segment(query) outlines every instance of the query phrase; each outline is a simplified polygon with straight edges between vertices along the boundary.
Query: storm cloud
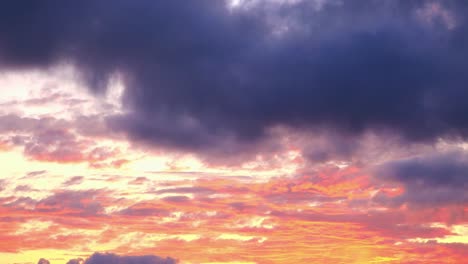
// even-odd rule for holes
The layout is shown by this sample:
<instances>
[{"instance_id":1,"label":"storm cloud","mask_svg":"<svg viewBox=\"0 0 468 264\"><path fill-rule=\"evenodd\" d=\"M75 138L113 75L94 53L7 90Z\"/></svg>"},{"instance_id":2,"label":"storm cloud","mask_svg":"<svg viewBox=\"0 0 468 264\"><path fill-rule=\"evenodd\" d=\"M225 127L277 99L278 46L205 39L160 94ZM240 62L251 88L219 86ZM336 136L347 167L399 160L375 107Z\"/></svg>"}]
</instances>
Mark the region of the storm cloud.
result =
<instances>
[{"instance_id":1,"label":"storm cloud","mask_svg":"<svg viewBox=\"0 0 468 264\"><path fill-rule=\"evenodd\" d=\"M368 131L389 131L411 141L431 141L438 138L452 136L464 138L468 137L468 91L465 86L468 81L468 22L466 18L468 6L465 1L323 1L274 1L245 1L235 8L226 2L202 0L196 1L86 1L68 2L49 0L4 2L0 4L0 68L5 69L45 68L62 63L74 65L85 83L95 92L104 92L111 77L121 77L126 89L122 99L128 111L121 115L108 117L111 128L124 132L133 140L183 149L198 150L222 145L255 142L264 137L271 128L278 126L297 128L320 128L338 131L344 135L358 135Z\"/></svg>"}]
</instances>

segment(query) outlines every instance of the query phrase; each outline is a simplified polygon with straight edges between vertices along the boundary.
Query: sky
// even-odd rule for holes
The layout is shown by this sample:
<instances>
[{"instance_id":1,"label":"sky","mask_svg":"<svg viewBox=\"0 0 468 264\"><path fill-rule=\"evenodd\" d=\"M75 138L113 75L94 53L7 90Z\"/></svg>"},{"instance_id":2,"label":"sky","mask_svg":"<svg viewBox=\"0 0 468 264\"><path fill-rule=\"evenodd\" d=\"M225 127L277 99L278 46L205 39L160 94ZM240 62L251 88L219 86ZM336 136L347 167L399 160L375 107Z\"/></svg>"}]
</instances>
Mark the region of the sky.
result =
<instances>
[{"instance_id":1,"label":"sky","mask_svg":"<svg viewBox=\"0 0 468 264\"><path fill-rule=\"evenodd\" d=\"M344 263L461 264L468 259L468 15L468 3L462 0L139 0L23 1L0 1L0 264L204 264Z\"/></svg>"}]
</instances>

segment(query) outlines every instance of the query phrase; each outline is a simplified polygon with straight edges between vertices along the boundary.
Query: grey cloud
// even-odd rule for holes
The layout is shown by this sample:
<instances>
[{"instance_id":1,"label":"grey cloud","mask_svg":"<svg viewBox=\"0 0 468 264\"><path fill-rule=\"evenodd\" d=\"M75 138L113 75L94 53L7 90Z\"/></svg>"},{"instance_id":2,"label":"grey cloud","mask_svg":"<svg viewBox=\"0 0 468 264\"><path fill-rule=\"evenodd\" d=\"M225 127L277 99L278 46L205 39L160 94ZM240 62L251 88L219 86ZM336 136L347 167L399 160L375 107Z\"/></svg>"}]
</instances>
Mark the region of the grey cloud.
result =
<instances>
[{"instance_id":1,"label":"grey cloud","mask_svg":"<svg viewBox=\"0 0 468 264\"><path fill-rule=\"evenodd\" d=\"M429 206L450 204L461 205L468 203L468 154L463 151L455 151L451 152L445 152L387 162L374 171L376 178L386 181L402 184L406 190L401 196L390 197L383 193L378 193L373 199L378 202L398 206L406 202L415 205Z\"/></svg>"}]
</instances>

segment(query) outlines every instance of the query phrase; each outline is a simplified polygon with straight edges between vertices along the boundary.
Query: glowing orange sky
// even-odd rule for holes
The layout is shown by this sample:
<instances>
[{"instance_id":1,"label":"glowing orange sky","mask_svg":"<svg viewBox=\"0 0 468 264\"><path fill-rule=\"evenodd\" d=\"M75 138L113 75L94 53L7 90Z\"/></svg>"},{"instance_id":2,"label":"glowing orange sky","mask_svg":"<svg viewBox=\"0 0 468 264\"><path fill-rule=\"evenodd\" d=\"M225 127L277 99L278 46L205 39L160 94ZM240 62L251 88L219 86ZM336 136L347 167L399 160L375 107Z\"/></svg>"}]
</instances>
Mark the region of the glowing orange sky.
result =
<instances>
[{"instance_id":1,"label":"glowing orange sky","mask_svg":"<svg viewBox=\"0 0 468 264\"><path fill-rule=\"evenodd\" d=\"M381 203L375 197L399 197L405 194L405 186L397 183L380 182L370 170L358 165L330 163L313 166L305 159L298 141L281 139L284 147L276 151L248 156L244 162L226 164L190 154L161 149L151 149L132 144L120 135L109 134L99 124L99 108L94 99L68 81L38 73L22 73L0 78L3 85L17 88L3 96L1 116L3 122L11 124L0 132L0 156L2 172L0 176L0 263L35 263L41 256L50 259L52 263L65 263L68 259L88 256L95 252L112 252L124 255L152 254L177 258L183 263L462 263L468 256L468 205L461 203L427 206ZM120 111L117 92L107 97L113 111ZM26 140L24 144L12 142L13 138Z\"/></svg>"}]
</instances>

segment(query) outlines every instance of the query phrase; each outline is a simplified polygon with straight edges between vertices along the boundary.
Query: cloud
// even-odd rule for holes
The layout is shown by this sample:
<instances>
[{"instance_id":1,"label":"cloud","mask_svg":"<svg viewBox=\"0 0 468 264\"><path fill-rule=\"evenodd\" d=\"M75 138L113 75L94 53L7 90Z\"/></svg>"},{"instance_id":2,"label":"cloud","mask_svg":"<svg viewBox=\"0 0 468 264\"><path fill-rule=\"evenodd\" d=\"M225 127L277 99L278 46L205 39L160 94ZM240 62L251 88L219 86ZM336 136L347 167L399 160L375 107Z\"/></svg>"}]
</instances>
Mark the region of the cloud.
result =
<instances>
[{"instance_id":1,"label":"cloud","mask_svg":"<svg viewBox=\"0 0 468 264\"><path fill-rule=\"evenodd\" d=\"M453 151L455 152L436 153L420 157L409 158L395 161L391 161L382 166L381 175L383 177L401 182L423 186L448 186L452 187L463 186L468 176L468 154L462 151Z\"/></svg>"},{"instance_id":2,"label":"cloud","mask_svg":"<svg viewBox=\"0 0 468 264\"><path fill-rule=\"evenodd\" d=\"M35 189L28 185L17 185L14 190L17 192L30 192L37 191L39 190ZM0 182L1 184L1 180Z\"/></svg>"},{"instance_id":3,"label":"cloud","mask_svg":"<svg viewBox=\"0 0 468 264\"><path fill-rule=\"evenodd\" d=\"M47 259L41 258L38 262L38 264L50 264L50 263Z\"/></svg>"},{"instance_id":4,"label":"cloud","mask_svg":"<svg viewBox=\"0 0 468 264\"><path fill-rule=\"evenodd\" d=\"M81 258L77 258L79 259L72 259L67 262L67 264L84 264L84 260Z\"/></svg>"},{"instance_id":5,"label":"cloud","mask_svg":"<svg viewBox=\"0 0 468 264\"><path fill-rule=\"evenodd\" d=\"M174 264L178 262L174 259L169 257L164 258L157 256L153 255L139 256L121 256L113 254L106 253L106 254L99 253L95 253L85 261L85 264L143 264Z\"/></svg>"},{"instance_id":6,"label":"cloud","mask_svg":"<svg viewBox=\"0 0 468 264\"><path fill-rule=\"evenodd\" d=\"M71 4L43 1L26 5L19 3L2 3L0 17L0 56L3 68L49 67L58 63L72 63L94 91L103 91L110 77L119 75L126 87L123 98L127 113L108 118L112 128L127 133L131 139L156 145L195 150L214 149L229 151L240 143L250 143L262 139L273 126L284 126L297 128L318 127L336 130L346 135L359 134L369 130L389 130L411 140L429 140L449 135L468 137L468 123L465 117L468 94L464 88L467 81L467 62L461 58L468 56L466 8L463 1L435 1L436 10L422 2L390 1L383 4L373 1L346 1L336 5L334 1L325 2L320 7L307 1L296 1L286 4L267 2L233 10L223 1L200 1L182 4L176 1L114 1L111 6L107 1L81 1ZM322 159L323 154L312 153L313 158ZM35 25L34 30L27 25Z\"/></svg>"},{"instance_id":7,"label":"cloud","mask_svg":"<svg viewBox=\"0 0 468 264\"><path fill-rule=\"evenodd\" d=\"M67 130L49 130L37 133L33 139L25 144L24 149L24 154L28 157L42 161L53 161L66 163L71 162L79 162L86 159L82 153L87 146L85 142L80 142L74 134Z\"/></svg>"},{"instance_id":8,"label":"cloud","mask_svg":"<svg viewBox=\"0 0 468 264\"><path fill-rule=\"evenodd\" d=\"M163 198L163 200L172 203L186 203L190 201L190 198L188 196L180 195L178 196L168 196Z\"/></svg>"},{"instance_id":9,"label":"cloud","mask_svg":"<svg viewBox=\"0 0 468 264\"><path fill-rule=\"evenodd\" d=\"M106 128L98 128L101 122L98 117L90 117L82 116L72 120L60 119L45 115L38 118L21 117L14 114L0 115L0 135L5 137L7 142L17 146L22 146L24 155L29 158L40 161L66 163L80 163L87 162L90 167L98 168L107 167L113 167L118 168L127 163L128 160L119 158L121 153L118 147L114 147L98 146L99 142L95 138ZM40 171L32 173L29 177L40 175ZM90 131L87 127L93 127Z\"/></svg>"},{"instance_id":10,"label":"cloud","mask_svg":"<svg viewBox=\"0 0 468 264\"><path fill-rule=\"evenodd\" d=\"M468 177L468 156L466 152L462 151L453 151L451 152L443 152L398 160L390 161L380 166L375 173L376 177L386 181L402 184L405 188L404 193L398 196L391 197L383 192L379 193L375 198L376 201L389 204L398 205L407 202L412 204L429 206L453 204L466 204L468 201L468 197L466 181Z\"/></svg>"},{"instance_id":11,"label":"cloud","mask_svg":"<svg viewBox=\"0 0 468 264\"><path fill-rule=\"evenodd\" d=\"M137 203L127 208L120 211L119 214L123 215L132 216L165 216L170 215L170 210L161 206L154 205L150 203Z\"/></svg>"},{"instance_id":12,"label":"cloud","mask_svg":"<svg viewBox=\"0 0 468 264\"><path fill-rule=\"evenodd\" d=\"M32 171L27 173L25 177L35 177L43 174L47 172L46 170L43 170L39 171Z\"/></svg>"},{"instance_id":13,"label":"cloud","mask_svg":"<svg viewBox=\"0 0 468 264\"><path fill-rule=\"evenodd\" d=\"M8 183L5 179L0 179L0 191L3 191Z\"/></svg>"},{"instance_id":14,"label":"cloud","mask_svg":"<svg viewBox=\"0 0 468 264\"><path fill-rule=\"evenodd\" d=\"M35 210L39 212L56 213L62 213L66 215L86 217L87 216L95 216L103 214L104 210L102 203L99 198L102 196L101 192L98 190L87 190L85 191L59 191L39 201L35 205Z\"/></svg>"},{"instance_id":15,"label":"cloud","mask_svg":"<svg viewBox=\"0 0 468 264\"><path fill-rule=\"evenodd\" d=\"M349 249L368 248L378 256L391 257L398 253L398 261L408 259L407 239L439 239L456 234L448 224L465 225L466 219L463 205L456 220L444 221L447 210L451 210L452 204L404 208L372 203L371 199L378 188L369 185L368 178L360 168L325 169L306 176L273 178L267 181L254 181L242 178L201 178L185 181L162 181L154 185L142 196L133 195L141 192L141 186L126 185L128 177L117 178L117 183L124 188L108 193L106 189L101 192L91 191L69 191L57 190L55 194L40 201L32 201L33 205L39 204L35 210L27 210L20 206L6 205L15 201L16 197L6 197L0 209L8 216L0 227L4 237L3 241L18 241L18 244L6 244L11 248L22 251L41 248L73 249L77 245L112 245L111 250L120 254L152 254L156 248L159 252L169 252L182 260L197 263L213 261L249 261L252 250L258 251L259 262L281 262L284 258L284 252L297 250L297 244L285 243L285 241L296 241L306 247L299 247L308 257L307 261L324 263L336 261L343 262L356 257L352 254L338 254L340 259L336 260L331 256L323 255L323 248L345 248L344 253ZM129 260L119 257L115 263L111 257L103 257L100 263L139 264L140 257ZM215 249L208 255L192 253L203 247ZM352 199L366 199L364 204L351 204ZM452 253L448 253L433 258L440 262ZM376 258L366 255L361 262L368 263ZM294 263L304 263L303 256L295 256ZM16 230L25 230L21 236L12 236ZM390 175L381 177L388 181L393 181ZM446 226L437 225L433 223L446 223ZM177 194L181 196L165 196L169 194ZM82 250L93 250L85 246ZM228 239L215 239L221 236ZM189 200L183 195L191 196ZM44 241L44 237L52 238Z\"/></svg>"},{"instance_id":16,"label":"cloud","mask_svg":"<svg viewBox=\"0 0 468 264\"><path fill-rule=\"evenodd\" d=\"M178 261L169 257L164 258L157 256L153 255L137 256L120 256L115 254L107 253L95 253L85 260L81 258L68 260L67 264L174 264ZM37 264L51 264L47 259L41 258Z\"/></svg>"},{"instance_id":17,"label":"cloud","mask_svg":"<svg viewBox=\"0 0 468 264\"><path fill-rule=\"evenodd\" d=\"M180 194L189 193L196 194L200 193L203 194L207 194L214 193L215 191L211 189L202 187L177 187L175 188L169 188L163 189L156 191L157 194L176 193L182 193Z\"/></svg>"},{"instance_id":18,"label":"cloud","mask_svg":"<svg viewBox=\"0 0 468 264\"><path fill-rule=\"evenodd\" d=\"M81 183L82 181L83 183L84 177L82 176L76 176L72 177L63 183L64 186L76 185Z\"/></svg>"}]
</instances>

